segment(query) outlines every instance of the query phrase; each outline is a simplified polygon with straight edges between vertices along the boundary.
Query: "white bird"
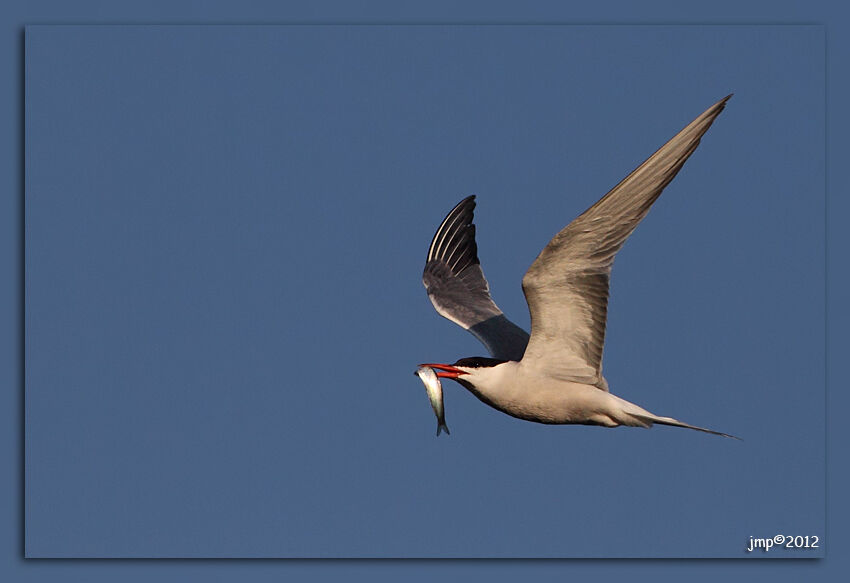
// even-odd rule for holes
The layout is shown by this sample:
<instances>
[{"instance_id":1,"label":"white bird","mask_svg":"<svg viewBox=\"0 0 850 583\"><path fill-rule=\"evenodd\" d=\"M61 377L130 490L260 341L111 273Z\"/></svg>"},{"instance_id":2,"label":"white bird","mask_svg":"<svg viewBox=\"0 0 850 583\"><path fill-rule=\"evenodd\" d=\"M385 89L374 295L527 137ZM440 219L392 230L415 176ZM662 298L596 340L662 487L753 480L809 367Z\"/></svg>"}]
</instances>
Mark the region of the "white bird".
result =
<instances>
[{"instance_id":1,"label":"white bird","mask_svg":"<svg viewBox=\"0 0 850 583\"><path fill-rule=\"evenodd\" d=\"M486 347L493 358L476 357L459 359L455 364L426 363L441 377L456 380L487 405L519 419L548 424L649 427L660 424L686 428L729 437L734 436L687 424L672 418L659 416L610 393L601 371L610 275L616 253L699 144L701 138L724 107L731 94L702 113L604 196L561 231L543 249L524 276L522 285L531 316L531 336L507 319L493 301L478 258L473 219L474 195L463 200L449 213L436 232L429 249L422 281L437 312L475 335Z\"/></svg>"}]
</instances>

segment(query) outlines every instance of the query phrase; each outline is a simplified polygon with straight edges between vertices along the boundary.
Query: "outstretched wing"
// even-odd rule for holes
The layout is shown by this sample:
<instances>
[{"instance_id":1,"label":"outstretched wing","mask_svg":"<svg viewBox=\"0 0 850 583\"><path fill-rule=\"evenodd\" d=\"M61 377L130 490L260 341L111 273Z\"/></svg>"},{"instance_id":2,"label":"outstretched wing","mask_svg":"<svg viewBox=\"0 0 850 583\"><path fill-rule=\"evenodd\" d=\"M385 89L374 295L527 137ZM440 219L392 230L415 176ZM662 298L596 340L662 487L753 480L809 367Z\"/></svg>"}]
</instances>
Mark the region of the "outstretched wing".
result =
<instances>
[{"instance_id":1,"label":"outstretched wing","mask_svg":"<svg viewBox=\"0 0 850 583\"><path fill-rule=\"evenodd\" d=\"M489 287L479 263L473 220L475 201L475 195L463 199L445 218L435 234L428 252L423 277L423 281L429 297L437 312L470 332L482 342L494 358L509 360L521 360L530 336L506 318L490 296Z\"/></svg>"},{"instance_id":2,"label":"outstretched wing","mask_svg":"<svg viewBox=\"0 0 850 583\"><path fill-rule=\"evenodd\" d=\"M730 95L712 106L682 130L596 203L556 235L541 252L524 277L523 288L531 314L532 332L523 362L538 362L541 368L558 377L595 385L607 391L601 368L606 324L609 278L615 255L655 201L700 143L700 139L723 109Z\"/></svg>"}]
</instances>

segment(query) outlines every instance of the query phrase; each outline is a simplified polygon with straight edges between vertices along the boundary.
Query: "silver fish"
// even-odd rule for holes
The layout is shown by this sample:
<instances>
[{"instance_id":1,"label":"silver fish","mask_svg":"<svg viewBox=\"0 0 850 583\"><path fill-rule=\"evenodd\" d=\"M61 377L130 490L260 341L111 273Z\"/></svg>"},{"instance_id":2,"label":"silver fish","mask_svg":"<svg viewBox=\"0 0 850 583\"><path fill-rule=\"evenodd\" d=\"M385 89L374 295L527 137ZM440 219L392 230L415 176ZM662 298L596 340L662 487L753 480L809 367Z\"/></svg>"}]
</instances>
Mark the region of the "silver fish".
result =
<instances>
[{"instance_id":1,"label":"silver fish","mask_svg":"<svg viewBox=\"0 0 850 583\"><path fill-rule=\"evenodd\" d=\"M438 422L436 435L439 436L443 429L448 434L450 434L449 430L445 422L445 416L442 387L440 379L432 368L427 366L421 366L413 373L421 379L425 386L430 403Z\"/></svg>"}]
</instances>

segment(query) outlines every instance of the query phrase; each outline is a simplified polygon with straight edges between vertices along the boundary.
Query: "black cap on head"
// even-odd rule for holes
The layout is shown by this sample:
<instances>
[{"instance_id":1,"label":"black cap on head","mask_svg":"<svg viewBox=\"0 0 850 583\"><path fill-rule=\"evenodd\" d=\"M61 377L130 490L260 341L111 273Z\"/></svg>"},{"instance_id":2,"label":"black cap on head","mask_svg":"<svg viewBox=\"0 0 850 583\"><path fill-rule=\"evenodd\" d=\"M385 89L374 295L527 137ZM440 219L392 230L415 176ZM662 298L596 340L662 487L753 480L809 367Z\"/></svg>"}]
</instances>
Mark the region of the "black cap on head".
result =
<instances>
[{"instance_id":1,"label":"black cap on head","mask_svg":"<svg viewBox=\"0 0 850 583\"><path fill-rule=\"evenodd\" d=\"M463 358L454 363L455 366L470 368L479 368L492 367L507 362L506 360L483 357L469 357L467 358Z\"/></svg>"}]
</instances>

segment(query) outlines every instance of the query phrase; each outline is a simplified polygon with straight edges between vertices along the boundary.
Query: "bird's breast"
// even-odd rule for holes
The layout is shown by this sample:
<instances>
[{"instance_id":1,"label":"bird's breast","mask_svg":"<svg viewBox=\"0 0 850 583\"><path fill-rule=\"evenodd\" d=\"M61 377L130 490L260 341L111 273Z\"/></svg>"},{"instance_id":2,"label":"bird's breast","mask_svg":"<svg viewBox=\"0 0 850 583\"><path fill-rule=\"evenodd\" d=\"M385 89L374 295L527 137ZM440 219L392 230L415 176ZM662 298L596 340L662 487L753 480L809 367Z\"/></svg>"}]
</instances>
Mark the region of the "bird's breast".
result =
<instances>
[{"instance_id":1,"label":"bird's breast","mask_svg":"<svg viewBox=\"0 0 850 583\"><path fill-rule=\"evenodd\" d=\"M525 420L549 424L592 424L611 425L612 421L606 413L606 398L609 394L591 385L520 373L503 377L500 382L476 387L462 383L483 402L509 415Z\"/></svg>"}]
</instances>

